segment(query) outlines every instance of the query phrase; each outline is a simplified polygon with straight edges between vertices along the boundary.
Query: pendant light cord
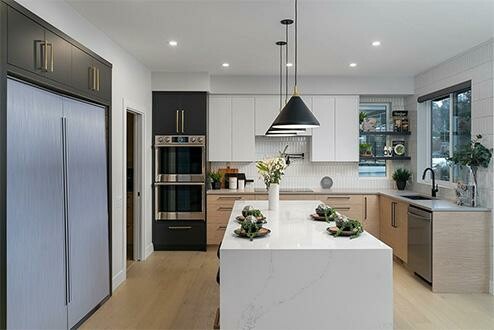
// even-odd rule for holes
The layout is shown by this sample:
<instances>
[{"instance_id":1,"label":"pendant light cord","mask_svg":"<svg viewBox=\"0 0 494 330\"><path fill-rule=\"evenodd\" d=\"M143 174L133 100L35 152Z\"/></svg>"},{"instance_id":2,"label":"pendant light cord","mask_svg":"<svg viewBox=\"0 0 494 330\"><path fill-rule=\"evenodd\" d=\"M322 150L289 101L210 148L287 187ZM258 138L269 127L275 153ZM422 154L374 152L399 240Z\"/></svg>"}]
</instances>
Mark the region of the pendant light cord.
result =
<instances>
[{"instance_id":1,"label":"pendant light cord","mask_svg":"<svg viewBox=\"0 0 494 330\"><path fill-rule=\"evenodd\" d=\"M297 85L297 81L298 61L298 9L297 11L298 6L298 2L299 1L295 0L295 46L294 44L295 52L295 56L294 60L295 64L294 73L294 87L296 93Z\"/></svg>"},{"instance_id":2,"label":"pendant light cord","mask_svg":"<svg viewBox=\"0 0 494 330\"><path fill-rule=\"evenodd\" d=\"M289 26L287 23L285 26L285 43L286 41L285 48L286 46L285 51L285 105L288 101L288 83L289 77L288 72L288 68L287 63L288 65L289 51L289 46L288 48L289 42L289 34L288 30Z\"/></svg>"},{"instance_id":3,"label":"pendant light cord","mask_svg":"<svg viewBox=\"0 0 494 330\"><path fill-rule=\"evenodd\" d=\"M282 102L283 96L283 78L282 74L283 72L282 68L283 62L283 54L282 50L283 46L284 45L280 44L280 69L280 75L279 80L280 86L280 112L283 106L283 100Z\"/></svg>"}]
</instances>

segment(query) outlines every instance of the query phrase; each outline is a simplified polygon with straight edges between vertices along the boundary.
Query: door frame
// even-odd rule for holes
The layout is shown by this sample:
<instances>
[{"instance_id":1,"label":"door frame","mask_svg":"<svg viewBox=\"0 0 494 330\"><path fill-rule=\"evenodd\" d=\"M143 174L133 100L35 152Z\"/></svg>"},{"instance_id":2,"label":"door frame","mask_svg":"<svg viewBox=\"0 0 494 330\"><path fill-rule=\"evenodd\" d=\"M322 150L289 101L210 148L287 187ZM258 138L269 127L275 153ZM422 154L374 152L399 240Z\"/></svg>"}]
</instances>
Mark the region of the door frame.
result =
<instances>
[{"instance_id":1,"label":"door frame","mask_svg":"<svg viewBox=\"0 0 494 330\"><path fill-rule=\"evenodd\" d=\"M127 128L127 113L129 112L135 115L134 128L134 191L140 192L140 196L134 195L134 215L138 215L133 217L134 225L134 254L133 259L137 261L146 259L145 234L145 215L143 203L146 199L145 197L144 180L145 162L144 147L146 138L145 133L145 123L146 115L141 106L124 99L123 102L123 123L122 127L123 135L123 147L122 204L123 223L122 238L123 245L122 248L122 268L126 279L127 237L127 228L126 224L127 214Z\"/></svg>"}]
</instances>

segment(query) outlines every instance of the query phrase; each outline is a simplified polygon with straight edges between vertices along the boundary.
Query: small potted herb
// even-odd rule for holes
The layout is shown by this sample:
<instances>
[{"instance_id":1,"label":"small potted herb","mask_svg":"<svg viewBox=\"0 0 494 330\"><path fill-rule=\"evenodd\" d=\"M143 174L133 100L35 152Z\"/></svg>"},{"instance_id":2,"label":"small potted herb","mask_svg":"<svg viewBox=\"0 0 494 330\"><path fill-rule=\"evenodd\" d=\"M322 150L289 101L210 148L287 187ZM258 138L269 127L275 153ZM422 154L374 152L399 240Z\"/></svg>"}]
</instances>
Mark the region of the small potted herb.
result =
<instances>
[{"instance_id":1,"label":"small potted herb","mask_svg":"<svg viewBox=\"0 0 494 330\"><path fill-rule=\"evenodd\" d=\"M393 179L396 183L398 190L405 190L407 182L411 177L412 173L408 170L403 168L398 168L400 169L396 169L392 176Z\"/></svg>"},{"instance_id":2,"label":"small potted herb","mask_svg":"<svg viewBox=\"0 0 494 330\"><path fill-rule=\"evenodd\" d=\"M208 177L210 178L213 190L214 189L220 189L221 187L221 181L223 176L220 172L216 171L211 171L208 173Z\"/></svg>"},{"instance_id":3,"label":"small potted herb","mask_svg":"<svg viewBox=\"0 0 494 330\"><path fill-rule=\"evenodd\" d=\"M362 156L372 156L372 144L368 143L360 143L359 148L361 157Z\"/></svg>"}]
</instances>

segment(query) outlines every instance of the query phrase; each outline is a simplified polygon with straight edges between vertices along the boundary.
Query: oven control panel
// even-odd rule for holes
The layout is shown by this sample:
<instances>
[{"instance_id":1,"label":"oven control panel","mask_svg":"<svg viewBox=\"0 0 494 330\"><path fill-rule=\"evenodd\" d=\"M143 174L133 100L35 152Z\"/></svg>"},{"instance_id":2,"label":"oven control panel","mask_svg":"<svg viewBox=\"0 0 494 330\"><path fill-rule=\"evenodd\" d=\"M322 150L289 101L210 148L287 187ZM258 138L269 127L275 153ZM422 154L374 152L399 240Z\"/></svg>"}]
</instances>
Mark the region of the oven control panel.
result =
<instances>
[{"instance_id":1,"label":"oven control panel","mask_svg":"<svg viewBox=\"0 0 494 330\"><path fill-rule=\"evenodd\" d=\"M155 135L155 146L167 146L180 145L184 145L205 146L205 136L199 135L201 136L190 136L178 135L180 136L172 135Z\"/></svg>"}]
</instances>

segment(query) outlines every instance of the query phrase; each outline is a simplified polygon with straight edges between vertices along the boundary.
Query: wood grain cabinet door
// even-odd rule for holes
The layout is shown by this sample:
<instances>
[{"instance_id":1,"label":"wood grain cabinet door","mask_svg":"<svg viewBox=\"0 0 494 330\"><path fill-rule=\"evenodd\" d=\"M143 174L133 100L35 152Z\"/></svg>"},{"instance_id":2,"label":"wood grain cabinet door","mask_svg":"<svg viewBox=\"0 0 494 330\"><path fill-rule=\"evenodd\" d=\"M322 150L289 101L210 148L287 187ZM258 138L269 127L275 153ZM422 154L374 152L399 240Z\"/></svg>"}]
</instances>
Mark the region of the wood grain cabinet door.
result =
<instances>
[{"instance_id":1,"label":"wood grain cabinet door","mask_svg":"<svg viewBox=\"0 0 494 330\"><path fill-rule=\"evenodd\" d=\"M8 42L7 51L7 57L8 63L15 66L38 74L42 74L41 65L42 61L41 46L44 41L45 35L45 31L43 27L22 14L9 7L8 6L7 19L7 38Z\"/></svg>"},{"instance_id":2,"label":"wood grain cabinet door","mask_svg":"<svg viewBox=\"0 0 494 330\"><path fill-rule=\"evenodd\" d=\"M380 239L389 246L393 248L393 238L392 215L392 200L389 198L381 196L380 199Z\"/></svg>"},{"instance_id":3,"label":"wood grain cabinet door","mask_svg":"<svg viewBox=\"0 0 494 330\"><path fill-rule=\"evenodd\" d=\"M396 256L406 263L407 262L408 250L408 204L401 202L395 202L395 216L394 227L395 235L396 239L394 249L394 255Z\"/></svg>"},{"instance_id":4,"label":"wood grain cabinet door","mask_svg":"<svg viewBox=\"0 0 494 330\"><path fill-rule=\"evenodd\" d=\"M363 200L364 206L364 215L363 219L364 229L372 235L379 239L380 235L380 216L379 199L379 195L363 195L364 202Z\"/></svg>"}]
</instances>

